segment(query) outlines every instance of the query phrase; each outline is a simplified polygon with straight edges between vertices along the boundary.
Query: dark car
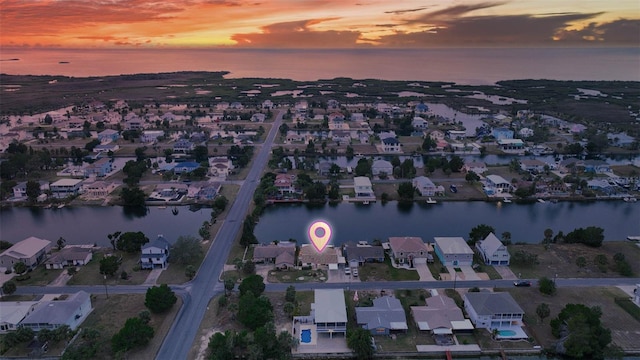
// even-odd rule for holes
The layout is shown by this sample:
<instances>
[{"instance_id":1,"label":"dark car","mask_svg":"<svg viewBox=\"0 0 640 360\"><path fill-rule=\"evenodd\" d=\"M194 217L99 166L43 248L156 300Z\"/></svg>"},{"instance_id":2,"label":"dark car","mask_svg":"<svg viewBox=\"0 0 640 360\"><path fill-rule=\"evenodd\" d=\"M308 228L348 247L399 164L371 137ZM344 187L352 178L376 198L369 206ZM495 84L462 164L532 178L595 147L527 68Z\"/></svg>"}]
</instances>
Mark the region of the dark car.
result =
<instances>
[{"instance_id":1,"label":"dark car","mask_svg":"<svg viewBox=\"0 0 640 360\"><path fill-rule=\"evenodd\" d=\"M450 185L450 191L453 193L457 193L458 190L457 189L456 185L452 185L454 184Z\"/></svg>"},{"instance_id":2,"label":"dark car","mask_svg":"<svg viewBox=\"0 0 640 360\"><path fill-rule=\"evenodd\" d=\"M530 287L532 285L530 281L524 280L514 281L514 286L519 287Z\"/></svg>"}]
</instances>

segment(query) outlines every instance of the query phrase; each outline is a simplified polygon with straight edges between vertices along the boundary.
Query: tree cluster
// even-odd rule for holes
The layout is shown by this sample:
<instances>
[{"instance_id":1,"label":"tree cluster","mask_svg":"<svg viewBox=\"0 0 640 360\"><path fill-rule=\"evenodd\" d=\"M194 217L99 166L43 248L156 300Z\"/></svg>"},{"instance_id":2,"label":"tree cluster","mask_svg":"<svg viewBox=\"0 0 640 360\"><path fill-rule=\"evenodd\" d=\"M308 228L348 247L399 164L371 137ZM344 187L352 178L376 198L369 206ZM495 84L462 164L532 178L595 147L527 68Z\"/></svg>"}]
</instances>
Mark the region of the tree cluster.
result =
<instances>
[{"instance_id":1,"label":"tree cluster","mask_svg":"<svg viewBox=\"0 0 640 360\"><path fill-rule=\"evenodd\" d=\"M162 284L159 286L153 286L147 290L145 298L145 305L151 312L156 313L162 313L168 310L177 302L177 298L174 292L169 288L167 284Z\"/></svg>"},{"instance_id":2,"label":"tree cluster","mask_svg":"<svg viewBox=\"0 0 640 360\"><path fill-rule=\"evenodd\" d=\"M607 348L611 342L611 331L603 327L600 320L603 311L598 307L588 307L582 304L567 304L555 319L551 319L551 324L552 332L554 336L561 339L555 349L561 354L575 358L580 358L601 359L605 358Z\"/></svg>"},{"instance_id":3,"label":"tree cluster","mask_svg":"<svg viewBox=\"0 0 640 360\"><path fill-rule=\"evenodd\" d=\"M569 243L581 243L591 247L600 247L604 239L604 229L594 226L590 226L586 228L580 228L576 229L571 232L567 233L564 239L564 242Z\"/></svg>"}]
</instances>

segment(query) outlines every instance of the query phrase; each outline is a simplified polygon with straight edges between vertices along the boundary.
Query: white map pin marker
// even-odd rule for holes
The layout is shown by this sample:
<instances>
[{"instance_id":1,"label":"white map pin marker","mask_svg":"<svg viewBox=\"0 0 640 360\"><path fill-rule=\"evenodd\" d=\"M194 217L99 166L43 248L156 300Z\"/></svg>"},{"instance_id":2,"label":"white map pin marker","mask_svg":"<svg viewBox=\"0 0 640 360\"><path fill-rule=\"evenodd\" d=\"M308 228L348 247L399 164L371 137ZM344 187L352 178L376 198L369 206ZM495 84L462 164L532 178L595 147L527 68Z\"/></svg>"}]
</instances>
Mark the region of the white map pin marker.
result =
<instances>
[{"instance_id":1,"label":"white map pin marker","mask_svg":"<svg viewBox=\"0 0 640 360\"><path fill-rule=\"evenodd\" d=\"M332 233L329 224L323 221L316 221L309 226L308 235L311 242L314 246L318 252L322 252L325 248L329 241Z\"/></svg>"}]
</instances>

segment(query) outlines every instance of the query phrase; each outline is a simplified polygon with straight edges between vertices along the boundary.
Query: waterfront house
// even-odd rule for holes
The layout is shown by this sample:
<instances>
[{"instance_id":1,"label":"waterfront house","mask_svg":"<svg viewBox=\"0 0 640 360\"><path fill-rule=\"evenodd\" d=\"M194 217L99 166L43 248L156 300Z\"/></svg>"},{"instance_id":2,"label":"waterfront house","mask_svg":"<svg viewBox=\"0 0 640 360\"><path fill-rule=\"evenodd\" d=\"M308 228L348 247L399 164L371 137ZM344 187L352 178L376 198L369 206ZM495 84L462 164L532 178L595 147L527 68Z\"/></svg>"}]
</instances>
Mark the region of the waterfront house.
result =
<instances>
[{"instance_id":1,"label":"waterfront house","mask_svg":"<svg viewBox=\"0 0 640 360\"><path fill-rule=\"evenodd\" d=\"M496 141L498 146L503 152L508 153L519 154L523 154L525 149L524 148L524 142L520 139L500 139Z\"/></svg>"},{"instance_id":2,"label":"waterfront house","mask_svg":"<svg viewBox=\"0 0 640 360\"><path fill-rule=\"evenodd\" d=\"M51 241L34 237L30 237L16 243L0 254L0 267L3 267L7 269L12 269L15 264L22 261L28 268L32 269L42 262L51 251Z\"/></svg>"},{"instance_id":3,"label":"waterfront house","mask_svg":"<svg viewBox=\"0 0 640 360\"><path fill-rule=\"evenodd\" d=\"M8 332L17 330L20 322L28 315L35 310L38 303L37 301L3 301L0 307L0 335Z\"/></svg>"},{"instance_id":4,"label":"waterfront house","mask_svg":"<svg viewBox=\"0 0 640 360\"><path fill-rule=\"evenodd\" d=\"M103 144L111 142L118 140L119 136L119 132L115 130L111 129L106 129L99 133L98 134L98 140Z\"/></svg>"},{"instance_id":5,"label":"waterfront house","mask_svg":"<svg viewBox=\"0 0 640 360\"><path fill-rule=\"evenodd\" d=\"M328 334L331 339L334 334L342 334L346 339L347 325L347 313L343 289L314 289L314 303L311 304L311 313L307 316L298 316L294 317L294 323L296 327L301 328L302 326L309 327L316 332L312 336L323 334L325 336ZM318 339L310 339L315 343Z\"/></svg>"},{"instance_id":6,"label":"waterfront house","mask_svg":"<svg viewBox=\"0 0 640 360\"><path fill-rule=\"evenodd\" d=\"M383 247L378 245L371 245L365 242L356 244L350 243L344 245L344 251L346 258L347 262L350 267L354 267L363 266L367 262L384 262L385 255Z\"/></svg>"},{"instance_id":7,"label":"waterfront house","mask_svg":"<svg viewBox=\"0 0 640 360\"><path fill-rule=\"evenodd\" d=\"M299 248L298 261L298 266L307 266L315 268L326 266L334 267L346 264L341 252L340 248L336 248L331 245L327 245L325 249L321 252L318 252L314 246L310 244L304 244Z\"/></svg>"},{"instance_id":8,"label":"waterfront house","mask_svg":"<svg viewBox=\"0 0 640 360\"><path fill-rule=\"evenodd\" d=\"M412 179L412 184L415 189L419 192L421 196L435 196L438 191L438 187L427 177L423 176L419 176Z\"/></svg>"},{"instance_id":9,"label":"waterfront house","mask_svg":"<svg viewBox=\"0 0 640 360\"><path fill-rule=\"evenodd\" d=\"M255 263L274 264L276 268L283 269L291 268L295 266L295 256L296 248L294 242L281 242L277 244L256 245L253 250L253 262Z\"/></svg>"},{"instance_id":10,"label":"waterfront house","mask_svg":"<svg viewBox=\"0 0 640 360\"><path fill-rule=\"evenodd\" d=\"M584 172L588 173L605 174L612 172L610 165L606 161L600 160L585 160L578 164L578 165L584 168Z\"/></svg>"},{"instance_id":11,"label":"waterfront house","mask_svg":"<svg viewBox=\"0 0 640 360\"><path fill-rule=\"evenodd\" d=\"M262 103L262 108L265 109L270 109L274 108L274 103L270 100L264 100Z\"/></svg>"},{"instance_id":12,"label":"waterfront house","mask_svg":"<svg viewBox=\"0 0 640 360\"><path fill-rule=\"evenodd\" d=\"M401 146L400 142L396 139L392 137L390 137L382 139L382 146L383 152L388 153L394 153L401 152Z\"/></svg>"},{"instance_id":13,"label":"waterfront house","mask_svg":"<svg viewBox=\"0 0 640 360\"><path fill-rule=\"evenodd\" d=\"M160 234L157 238L142 246L142 252L140 261L142 269L153 269L158 268L165 269L167 266L170 249L170 242Z\"/></svg>"},{"instance_id":14,"label":"waterfront house","mask_svg":"<svg viewBox=\"0 0 640 360\"><path fill-rule=\"evenodd\" d=\"M118 144L108 143L110 144L100 144L94 147L93 150L94 153L106 153L119 151L120 147Z\"/></svg>"},{"instance_id":15,"label":"waterfront house","mask_svg":"<svg viewBox=\"0 0 640 360\"><path fill-rule=\"evenodd\" d=\"M221 187L221 183L207 183L207 185L202 186L197 192L194 197L197 200L203 200L207 201L214 200L215 198L218 194Z\"/></svg>"},{"instance_id":16,"label":"waterfront house","mask_svg":"<svg viewBox=\"0 0 640 360\"><path fill-rule=\"evenodd\" d=\"M373 300L373 306L369 307L355 307L356 317L356 321L359 326L370 331L371 335L387 335L393 332L406 332L408 329L405 312L400 301L394 297L390 296L383 296Z\"/></svg>"},{"instance_id":17,"label":"waterfront house","mask_svg":"<svg viewBox=\"0 0 640 360\"><path fill-rule=\"evenodd\" d=\"M421 259L417 261L426 261L428 257L428 248L423 241L421 237L389 237L389 243L392 255L396 263L401 264L407 264L412 267L416 259Z\"/></svg>"},{"instance_id":18,"label":"waterfront house","mask_svg":"<svg viewBox=\"0 0 640 360\"><path fill-rule=\"evenodd\" d=\"M354 181L354 187L356 200L357 199L368 201L375 200L375 195L373 191L371 182L369 178L364 176L360 177L356 176L353 181Z\"/></svg>"},{"instance_id":19,"label":"waterfront house","mask_svg":"<svg viewBox=\"0 0 640 360\"><path fill-rule=\"evenodd\" d=\"M67 325L72 331L77 329L86 318L92 310L91 295L84 291L80 291L70 295L66 299L62 299L47 301L41 301L36 305L34 310L30 313L20 322L19 327L29 328L35 332L45 329L54 330L62 326Z\"/></svg>"},{"instance_id":20,"label":"waterfront house","mask_svg":"<svg viewBox=\"0 0 640 360\"><path fill-rule=\"evenodd\" d=\"M231 171L234 167L233 166L232 160L226 157L212 157L208 159L209 165L209 173L211 176L225 178L229 175Z\"/></svg>"},{"instance_id":21,"label":"waterfront house","mask_svg":"<svg viewBox=\"0 0 640 360\"><path fill-rule=\"evenodd\" d=\"M472 331L474 327L470 320L465 319L463 312L457 305L453 299L443 295L435 295L425 299L426 306L411 306L411 312L415 323L420 331L427 331L434 335L444 336L451 335L455 332L465 332Z\"/></svg>"},{"instance_id":22,"label":"waterfront house","mask_svg":"<svg viewBox=\"0 0 640 360\"><path fill-rule=\"evenodd\" d=\"M47 259L44 262L46 269L62 269L68 266L82 266L87 264L92 258L93 253L91 249L81 247L69 246L55 252Z\"/></svg>"},{"instance_id":23,"label":"waterfront house","mask_svg":"<svg viewBox=\"0 0 640 360\"><path fill-rule=\"evenodd\" d=\"M511 183L506 180L498 175L486 175L486 186L497 191L494 192L503 193L507 193L511 191L512 187Z\"/></svg>"},{"instance_id":24,"label":"waterfront house","mask_svg":"<svg viewBox=\"0 0 640 360\"><path fill-rule=\"evenodd\" d=\"M83 180L79 179L61 179L50 184L50 190L55 198L61 199L65 198L69 196L73 196L78 195Z\"/></svg>"},{"instance_id":25,"label":"waterfront house","mask_svg":"<svg viewBox=\"0 0 640 360\"><path fill-rule=\"evenodd\" d=\"M466 173L471 171L479 175L483 174L488 170L486 164L486 163L479 161L468 161L470 162L465 162L464 167L463 165L462 171Z\"/></svg>"},{"instance_id":26,"label":"waterfront house","mask_svg":"<svg viewBox=\"0 0 640 360\"><path fill-rule=\"evenodd\" d=\"M513 131L507 128L494 128L491 133L493 137L497 140L508 139L513 139L514 135Z\"/></svg>"},{"instance_id":27,"label":"waterfront house","mask_svg":"<svg viewBox=\"0 0 640 360\"><path fill-rule=\"evenodd\" d=\"M392 176L393 174L393 166L390 162L386 160L379 159L373 161L371 169L374 176L378 176L383 173L387 175Z\"/></svg>"},{"instance_id":28,"label":"waterfront house","mask_svg":"<svg viewBox=\"0 0 640 360\"><path fill-rule=\"evenodd\" d=\"M434 245L435 252L443 266L452 266L456 267L461 266L471 266L473 262L473 257L474 253L473 251L462 237L434 237L435 247Z\"/></svg>"},{"instance_id":29,"label":"waterfront house","mask_svg":"<svg viewBox=\"0 0 640 360\"><path fill-rule=\"evenodd\" d=\"M486 265L509 265L510 255L505 245L491 232L485 239L481 240L476 243L476 249L482 257Z\"/></svg>"},{"instance_id":30,"label":"waterfront house","mask_svg":"<svg viewBox=\"0 0 640 360\"><path fill-rule=\"evenodd\" d=\"M562 173L570 173L577 170L577 167L580 162L580 160L576 158L567 158L563 160L561 160L558 164L558 170Z\"/></svg>"},{"instance_id":31,"label":"waterfront house","mask_svg":"<svg viewBox=\"0 0 640 360\"><path fill-rule=\"evenodd\" d=\"M497 329L509 329L522 326L524 313L522 309L508 292L467 292L463 297L464 303L464 307L472 323L478 328L485 328L490 330Z\"/></svg>"},{"instance_id":32,"label":"waterfront house","mask_svg":"<svg viewBox=\"0 0 640 360\"><path fill-rule=\"evenodd\" d=\"M450 139L457 140L462 140L466 138L466 131L462 130L449 130L447 131L447 135Z\"/></svg>"},{"instance_id":33,"label":"waterfront house","mask_svg":"<svg viewBox=\"0 0 640 360\"><path fill-rule=\"evenodd\" d=\"M591 190L600 192L606 195L610 195L616 193L617 187L616 185L611 185L608 181L599 179L596 179L592 180L588 180L587 183L587 187Z\"/></svg>"},{"instance_id":34,"label":"waterfront house","mask_svg":"<svg viewBox=\"0 0 640 360\"><path fill-rule=\"evenodd\" d=\"M520 162L520 166L523 171L535 172L536 173L541 173L545 171L545 166L549 167L546 163L540 160L536 159L521 159Z\"/></svg>"},{"instance_id":35,"label":"waterfront house","mask_svg":"<svg viewBox=\"0 0 640 360\"><path fill-rule=\"evenodd\" d=\"M114 182L98 181L92 182L83 182L82 187L82 192L84 197L91 199L105 199L107 195L117 188L118 184Z\"/></svg>"},{"instance_id":36,"label":"waterfront house","mask_svg":"<svg viewBox=\"0 0 640 360\"><path fill-rule=\"evenodd\" d=\"M391 130L389 131L381 131L378 135L379 139L382 140L388 138L396 138L397 136L395 132L396 131Z\"/></svg>"},{"instance_id":37,"label":"waterfront house","mask_svg":"<svg viewBox=\"0 0 640 360\"><path fill-rule=\"evenodd\" d=\"M296 193L297 191L295 187L295 182L296 176L293 174L277 174L274 183L275 187L281 195L290 194Z\"/></svg>"},{"instance_id":38,"label":"waterfront house","mask_svg":"<svg viewBox=\"0 0 640 360\"><path fill-rule=\"evenodd\" d=\"M21 182L12 188L14 198L23 198L27 197L26 191L27 185L26 187L27 182L25 181L26 182ZM50 186L48 181L40 180L38 182L41 193L50 189Z\"/></svg>"}]
</instances>

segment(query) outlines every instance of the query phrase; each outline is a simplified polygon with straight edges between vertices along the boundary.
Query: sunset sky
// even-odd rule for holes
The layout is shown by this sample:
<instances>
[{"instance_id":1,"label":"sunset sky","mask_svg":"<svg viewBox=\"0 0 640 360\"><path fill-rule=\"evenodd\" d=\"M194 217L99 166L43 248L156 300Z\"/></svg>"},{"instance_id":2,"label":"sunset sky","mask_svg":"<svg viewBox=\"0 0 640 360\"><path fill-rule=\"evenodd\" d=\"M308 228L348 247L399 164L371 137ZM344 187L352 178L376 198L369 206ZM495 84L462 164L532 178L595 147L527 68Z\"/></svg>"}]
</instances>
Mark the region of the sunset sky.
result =
<instances>
[{"instance_id":1,"label":"sunset sky","mask_svg":"<svg viewBox=\"0 0 640 360\"><path fill-rule=\"evenodd\" d=\"M640 0L510 0L505 1L403 0L163 0L0 0L0 47L47 47L92 48L147 47L155 48L196 47L317 48L391 47L422 48L441 46L640 46Z\"/></svg>"}]
</instances>

